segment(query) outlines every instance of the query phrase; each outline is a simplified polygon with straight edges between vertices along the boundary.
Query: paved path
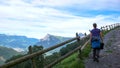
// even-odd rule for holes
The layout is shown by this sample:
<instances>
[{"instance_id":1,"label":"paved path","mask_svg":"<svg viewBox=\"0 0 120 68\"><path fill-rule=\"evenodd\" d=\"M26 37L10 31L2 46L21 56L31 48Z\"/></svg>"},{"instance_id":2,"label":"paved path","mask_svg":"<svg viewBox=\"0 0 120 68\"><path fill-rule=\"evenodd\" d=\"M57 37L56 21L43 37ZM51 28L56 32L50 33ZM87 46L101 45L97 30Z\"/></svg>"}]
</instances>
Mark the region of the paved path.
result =
<instances>
[{"instance_id":1,"label":"paved path","mask_svg":"<svg viewBox=\"0 0 120 68\"><path fill-rule=\"evenodd\" d=\"M120 68L120 28L115 29L117 30L113 30L109 32L109 33L105 35L104 39L105 47L103 50L101 50L99 61L100 62L94 62L92 58L92 52L91 52L89 57L86 59L85 64L85 68Z\"/></svg>"}]
</instances>

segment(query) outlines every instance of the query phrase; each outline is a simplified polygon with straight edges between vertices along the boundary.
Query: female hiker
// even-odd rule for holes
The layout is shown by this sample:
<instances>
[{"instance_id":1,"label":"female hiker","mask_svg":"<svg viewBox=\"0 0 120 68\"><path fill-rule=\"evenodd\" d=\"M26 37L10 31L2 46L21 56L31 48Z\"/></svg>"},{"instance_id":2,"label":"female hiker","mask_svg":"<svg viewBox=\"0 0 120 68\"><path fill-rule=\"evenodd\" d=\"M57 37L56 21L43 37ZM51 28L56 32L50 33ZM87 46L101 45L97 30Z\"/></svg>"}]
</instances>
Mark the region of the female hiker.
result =
<instances>
[{"instance_id":1,"label":"female hiker","mask_svg":"<svg viewBox=\"0 0 120 68\"><path fill-rule=\"evenodd\" d=\"M101 30L97 28L97 24L95 22L93 25L93 28L90 32L90 36L91 46L93 50L93 60L99 62L98 57L99 59L100 47L100 43L103 42L102 34Z\"/></svg>"}]
</instances>

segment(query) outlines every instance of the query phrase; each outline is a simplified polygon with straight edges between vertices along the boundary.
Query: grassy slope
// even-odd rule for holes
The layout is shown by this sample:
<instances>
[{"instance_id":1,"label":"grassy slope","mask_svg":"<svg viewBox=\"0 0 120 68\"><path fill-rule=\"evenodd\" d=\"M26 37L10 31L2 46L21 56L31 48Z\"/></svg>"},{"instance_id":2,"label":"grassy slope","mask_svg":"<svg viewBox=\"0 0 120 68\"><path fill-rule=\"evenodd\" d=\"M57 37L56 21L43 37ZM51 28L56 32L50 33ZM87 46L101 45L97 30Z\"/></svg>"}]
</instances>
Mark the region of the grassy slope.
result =
<instances>
[{"instance_id":1,"label":"grassy slope","mask_svg":"<svg viewBox=\"0 0 120 68\"><path fill-rule=\"evenodd\" d=\"M84 64L84 60L87 56L88 57L89 54L91 50L90 45L89 43L86 48L82 51L82 58L80 59L78 58L78 54L80 53L77 52L65 59L55 66L52 68L85 68ZM107 33L110 31L107 31L103 33L103 36Z\"/></svg>"},{"instance_id":2,"label":"grassy slope","mask_svg":"<svg viewBox=\"0 0 120 68\"><path fill-rule=\"evenodd\" d=\"M87 58L90 51L91 50L90 45L86 45L88 46L83 50L81 55L82 55L81 59L79 59L78 55L80 54L77 52L67 58L60 63L53 67L56 68L84 68L84 64L83 60L84 60L86 56Z\"/></svg>"}]
</instances>

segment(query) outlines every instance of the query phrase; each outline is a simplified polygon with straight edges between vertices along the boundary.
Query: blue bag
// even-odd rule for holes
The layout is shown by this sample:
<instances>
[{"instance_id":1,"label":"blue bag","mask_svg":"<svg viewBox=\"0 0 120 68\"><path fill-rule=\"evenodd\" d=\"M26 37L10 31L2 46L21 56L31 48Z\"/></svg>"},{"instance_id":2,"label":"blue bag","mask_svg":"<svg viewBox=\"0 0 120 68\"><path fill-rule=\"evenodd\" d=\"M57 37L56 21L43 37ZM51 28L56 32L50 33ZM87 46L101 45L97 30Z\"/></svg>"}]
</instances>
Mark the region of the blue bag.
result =
<instances>
[{"instance_id":1,"label":"blue bag","mask_svg":"<svg viewBox=\"0 0 120 68\"><path fill-rule=\"evenodd\" d=\"M100 41L93 41L92 44L92 48L100 48Z\"/></svg>"}]
</instances>

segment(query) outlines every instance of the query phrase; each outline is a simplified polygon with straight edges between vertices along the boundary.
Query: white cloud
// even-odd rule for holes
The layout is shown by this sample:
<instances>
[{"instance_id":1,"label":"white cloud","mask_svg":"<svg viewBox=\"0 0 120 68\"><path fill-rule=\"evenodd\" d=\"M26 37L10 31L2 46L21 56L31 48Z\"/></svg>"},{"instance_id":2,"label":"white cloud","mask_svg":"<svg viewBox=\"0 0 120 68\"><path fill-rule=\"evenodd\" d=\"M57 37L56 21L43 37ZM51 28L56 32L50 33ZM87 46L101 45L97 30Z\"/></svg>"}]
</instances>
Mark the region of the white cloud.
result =
<instances>
[{"instance_id":1,"label":"white cloud","mask_svg":"<svg viewBox=\"0 0 120 68\"><path fill-rule=\"evenodd\" d=\"M58 19L56 24L56 21L53 20L52 19L51 23L47 22L43 23L37 22L33 23L35 22L25 23L27 22L19 23L22 21L18 22L20 21L16 22L15 20L15 22L11 21L4 23L0 23L0 25L5 26L0 29L2 29L6 30L2 32L7 32L20 35L25 35L29 37L31 37L40 38L44 36L48 33L55 35L65 36L70 37L74 37L76 32L80 32L84 33L85 32L89 33L89 29L92 29L92 25L94 21L95 22L99 25L100 25L99 27L101 26L110 24L115 23L114 21L119 22L119 20L117 19L112 18L114 17L110 16L97 16L93 18L83 17L73 17L73 19L69 19L64 21L61 21L61 18L59 21ZM113 21L110 20L105 20L108 18L115 19ZM11 22L13 23L10 23ZM14 25L16 26L13 26ZM42 26L44 27L41 27Z\"/></svg>"},{"instance_id":2,"label":"white cloud","mask_svg":"<svg viewBox=\"0 0 120 68\"><path fill-rule=\"evenodd\" d=\"M88 10L92 10L90 9L95 10L111 10L120 11L120 6L119 8L120 1L118 0L81 0L83 1L77 0L27 0L29 1L21 0L5 0L1 1L1 2L10 6L15 6L30 7L36 6L43 7L63 7L61 8L66 7L74 7L75 8L84 10L84 9Z\"/></svg>"},{"instance_id":3,"label":"white cloud","mask_svg":"<svg viewBox=\"0 0 120 68\"><path fill-rule=\"evenodd\" d=\"M72 7L80 9L84 9L91 10L91 9L98 10L111 10L120 11L120 6L119 8L120 1L118 0L81 0L83 1L77 0L35 0L31 3L33 4L44 5L45 6L60 7Z\"/></svg>"},{"instance_id":4,"label":"white cloud","mask_svg":"<svg viewBox=\"0 0 120 68\"><path fill-rule=\"evenodd\" d=\"M77 7L75 8L81 9L85 8L86 9L96 9L107 8L112 5L114 6L116 11L117 8L118 10L118 7L116 7L118 5L116 1L118 1L119 0L114 1L114 2L110 0L109 1L107 0L106 1L100 0L93 2L93 0L86 0L82 1L74 0L64 0L66 1L60 0L36 0L32 1L29 3L22 0L15 0L17 1L11 0L4 0L2 5L1 3L0 6L0 29L1 33L15 34L20 35L25 35L29 37L41 38L41 37L45 36L45 34L49 33L54 35L67 36L75 36L75 33L78 32L85 32L89 33L89 29L93 28L92 27L93 22L99 23L97 24L101 26L111 24L113 23L120 22L120 16L115 17L114 15L97 15L93 17L83 17L74 15L67 12L63 10L60 10L59 7L63 7L64 8L72 6L75 7L77 4ZM101 3L102 3L107 6L101 7L100 7ZM113 4L106 4L109 2L113 2ZM95 2L97 6L94 6ZM110 8L112 10L113 10L115 9ZM79 6L84 5L81 7ZM71 11L70 11L71 13L73 12Z\"/></svg>"}]
</instances>

